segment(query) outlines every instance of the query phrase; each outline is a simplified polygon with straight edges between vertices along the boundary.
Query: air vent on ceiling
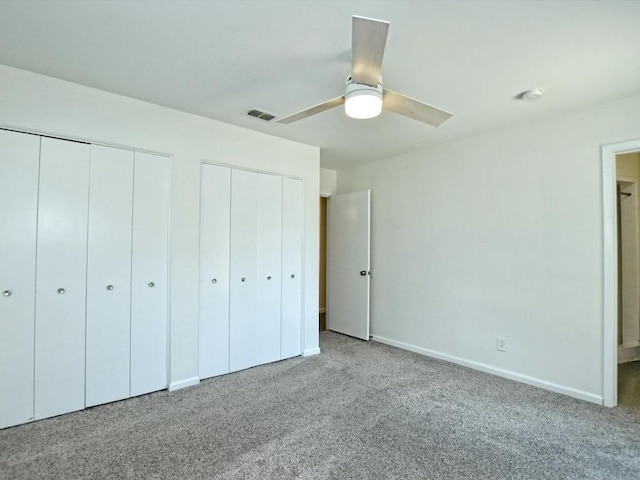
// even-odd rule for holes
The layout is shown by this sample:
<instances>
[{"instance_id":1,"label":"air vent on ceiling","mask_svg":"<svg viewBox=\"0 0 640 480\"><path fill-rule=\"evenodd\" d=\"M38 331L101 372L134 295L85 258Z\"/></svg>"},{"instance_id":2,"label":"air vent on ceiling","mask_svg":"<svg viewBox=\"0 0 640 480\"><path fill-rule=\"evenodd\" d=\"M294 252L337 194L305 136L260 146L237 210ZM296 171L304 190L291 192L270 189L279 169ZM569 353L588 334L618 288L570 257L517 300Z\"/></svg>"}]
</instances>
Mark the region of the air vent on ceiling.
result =
<instances>
[{"instance_id":1,"label":"air vent on ceiling","mask_svg":"<svg viewBox=\"0 0 640 480\"><path fill-rule=\"evenodd\" d=\"M258 109L253 108L248 111L247 110L247 115L266 121L270 121L276 118L276 115L269 113L266 112Z\"/></svg>"}]
</instances>

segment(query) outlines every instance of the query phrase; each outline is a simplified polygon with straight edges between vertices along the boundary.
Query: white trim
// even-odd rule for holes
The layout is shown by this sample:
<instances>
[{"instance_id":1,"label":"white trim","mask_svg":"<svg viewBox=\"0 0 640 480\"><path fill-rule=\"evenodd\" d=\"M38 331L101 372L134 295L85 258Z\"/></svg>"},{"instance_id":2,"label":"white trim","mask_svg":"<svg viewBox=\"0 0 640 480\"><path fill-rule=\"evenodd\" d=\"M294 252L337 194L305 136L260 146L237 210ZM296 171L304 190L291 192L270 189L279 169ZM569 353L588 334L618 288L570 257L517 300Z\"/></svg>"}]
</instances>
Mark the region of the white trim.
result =
<instances>
[{"instance_id":1,"label":"white trim","mask_svg":"<svg viewBox=\"0 0 640 480\"><path fill-rule=\"evenodd\" d=\"M168 389L169 392L171 392L192 386L200 384L200 378L196 376L197 377L193 377L170 383Z\"/></svg>"},{"instance_id":2,"label":"white trim","mask_svg":"<svg viewBox=\"0 0 640 480\"><path fill-rule=\"evenodd\" d=\"M319 347L317 347L313 348L307 349L303 351L302 356L305 357L317 355L321 353L321 351Z\"/></svg>"},{"instance_id":3,"label":"white trim","mask_svg":"<svg viewBox=\"0 0 640 480\"><path fill-rule=\"evenodd\" d=\"M274 176L285 177L289 178L303 181L304 186L304 179L303 177L275 172L273 170L269 170L246 167L242 166L238 166L230 163L226 163L218 161L213 161L205 159L200 160L201 165L205 164L224 167L256 173ZM304 188L303 191L304 194Z\"/></svg>"},{"instance_id":4,"label":"white trim","mask_svg":"<svg viewBox=\"0 0 640 480\"><path fill-rule=\"evenodd\" d=\"M617 154L628 153L640 150L640 139L602 146L603 216L603 376L602 381L603 405L610 407L617 405L617 279L617 228L616 195L616 167L615 158Z\"/></svg>"},{"instance_id":5,"label":"white trim","mask_svg":"<svg viewBox=\"0 0 640 480\"><path fill-rule=\"evenodd\" d=\"M563 394L582 400L598 404L602 404L603 400L601 396L588 392L557 384L536 378L473 361L468 360L398 341L376 335L372 335L371 339L377 342L382 343L431 357L443 360L494 375L527 384L544 389Z\"/></svg>"},{"instance_id":6,"label":"white trim","mask_svg":"<svg viewBox=\"0 0 640 480\"><path fill-rule=\"evenodd\" d=\"M55 132L51 132L30 128L5 124L0 124L0 129L23 133L36 135L44 137L54 138L88 144L136 151L141 153L145 153L168 157L173 156L170 153L151 150L143 148L134 147L130 145L126 145L75 136L71 136Z\"/></svg>"}]
</instances>

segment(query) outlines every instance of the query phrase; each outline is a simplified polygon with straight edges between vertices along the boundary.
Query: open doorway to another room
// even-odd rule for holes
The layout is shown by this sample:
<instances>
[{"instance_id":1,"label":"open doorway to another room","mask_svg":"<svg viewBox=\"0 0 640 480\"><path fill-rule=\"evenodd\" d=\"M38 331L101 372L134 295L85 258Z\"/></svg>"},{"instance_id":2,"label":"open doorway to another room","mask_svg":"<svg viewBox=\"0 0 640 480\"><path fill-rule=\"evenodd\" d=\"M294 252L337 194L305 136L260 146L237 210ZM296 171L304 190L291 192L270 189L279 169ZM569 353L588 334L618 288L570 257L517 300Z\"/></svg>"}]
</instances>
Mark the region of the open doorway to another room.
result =
<instances>
[{"instance_id":1,"label":"open doorway to another room","mask_svg":"<svg viewBox=\"0 0 640 480\"><path fill-rule=\"evenodd\" d=\"M640 245L639 236L640 212L638 198L638 184L640 180L640 152L616 154L616 180L617 262L617 322L618 404L640 408Z\"/></svg>"},{"instance_id":2,"label":"open doorway to another room","mask_svg":"<svg viewBox=\"0 0 640 480\"><path fill-rule=\"evenodd\" d=\"M319 229L320 234L319 245L319 328L320 331L326 330L326 297L327 247L327 197L320 197L319 220L320 224Z\"/></svg>"}]
</instances>

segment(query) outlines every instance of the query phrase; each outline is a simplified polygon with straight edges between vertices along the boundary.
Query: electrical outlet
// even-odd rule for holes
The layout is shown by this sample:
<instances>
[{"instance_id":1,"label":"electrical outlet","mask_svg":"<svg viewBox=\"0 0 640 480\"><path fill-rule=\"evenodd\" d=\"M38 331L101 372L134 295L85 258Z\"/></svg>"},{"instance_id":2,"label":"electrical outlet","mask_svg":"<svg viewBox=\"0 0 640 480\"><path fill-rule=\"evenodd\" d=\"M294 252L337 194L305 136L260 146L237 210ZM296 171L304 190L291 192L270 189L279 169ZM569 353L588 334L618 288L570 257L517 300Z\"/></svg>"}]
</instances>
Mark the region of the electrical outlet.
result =
<instances>
[{"instance_id":1,"label":"electrical outlet","mask_svg":"<svg viewBox=\"0 0 640 480\"><path fill-rule=\"evenodd\" d=\"M497 338L496 336L496 348L498 351L505 352L507 351L507 338L498 336Z\"/></svg>"}]
</instances>

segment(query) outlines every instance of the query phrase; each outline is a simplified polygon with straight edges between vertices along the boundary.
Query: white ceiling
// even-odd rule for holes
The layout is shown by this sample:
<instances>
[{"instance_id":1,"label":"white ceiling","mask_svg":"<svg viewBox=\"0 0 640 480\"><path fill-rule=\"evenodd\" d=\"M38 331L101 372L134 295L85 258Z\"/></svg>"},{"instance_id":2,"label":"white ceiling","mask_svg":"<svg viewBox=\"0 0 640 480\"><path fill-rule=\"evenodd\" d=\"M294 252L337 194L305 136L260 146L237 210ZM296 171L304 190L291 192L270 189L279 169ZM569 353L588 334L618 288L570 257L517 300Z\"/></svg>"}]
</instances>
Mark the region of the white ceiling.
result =
<instances>
[{"instance_id":1,"label":"white ceiling","mask_svg":"<svg viewBox=\"0 0 640 480\"><path fill-rule=\"evenodd\" d=\"M300 1L226 1L201 2L81 1L0 1L0 63L9 65L159 104L322 148L322 165L330 168L351 163L372 161L454 139L537 119L640 93L640 1ZM382 70L386 87L454 113L453 117L437 129L387 111L373 120L349 120L340 107L290 125L268 123L243 115L251 106L284 116L342 94L344 82L350 70L351 18L352 14L391 21ZM546 91L540 102L528 103L514 99L521 91L538 87Z\"/></svg>"}]
</instances>

